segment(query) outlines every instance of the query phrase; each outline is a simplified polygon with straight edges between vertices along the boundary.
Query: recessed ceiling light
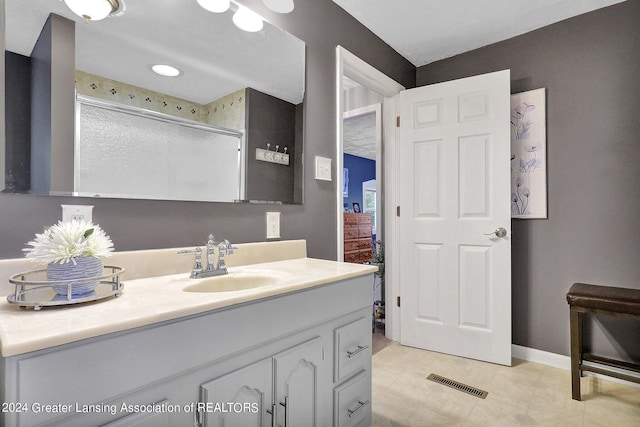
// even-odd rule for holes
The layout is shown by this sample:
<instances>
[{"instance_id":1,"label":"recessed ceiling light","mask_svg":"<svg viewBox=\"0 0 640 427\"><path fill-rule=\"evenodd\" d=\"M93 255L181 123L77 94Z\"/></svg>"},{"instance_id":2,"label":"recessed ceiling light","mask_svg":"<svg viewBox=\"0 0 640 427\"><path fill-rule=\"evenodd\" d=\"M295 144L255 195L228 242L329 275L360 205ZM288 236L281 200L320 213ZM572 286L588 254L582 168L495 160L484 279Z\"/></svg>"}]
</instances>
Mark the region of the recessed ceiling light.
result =
<instances>
[{"instance_id":1,"label":"recessed ceiling light","mask_svg":"<svg viewBox=\"0 0 640 427\"><path fill-rule=\"evenodd\" d=\"M263 2L267 7L276 12L281 13L290 13L294 8L294 0L263 0Z\"/></svg>"},{"instance_id":2,"label":"recessed ceiling light","mask_svg":"<svg viewBox=\"0 0 640 427\"><path fill-rule=\"evenodd\" d=\"M164 64L155 64L150 67L153 72L160 75L170 77L175 77L180 75L183 73L179 69L170 65Z\"/></svg>"},{"instance_id":3,"label":"recessed ceiling light","mask_svg":"<svg viewBox=\"0 0 640 427\"><path fill-rule=\"evenodd\" d=\"M238 5L238 9L233 16L233 21L236 26L245 31L250 32L255 32L260 31L263 27L263 20L261 16L249 9L243 6Z\"/></svg>"},{"instance_id":4,"label":"recessed ceiling light","mask_svg":"<svg viewBox=\"0 0 640 427\"><path fill-rule=\"evenodd\" d=\"M197 0L198 4L203 8L211 12L218 13L222 13L228 10L230 6L230 0Z\"/></svg>"},{"instance_id":5,"label":"recessed ceiling light","mask_svg":"<svg viewBox=\"0 0 640 427\"><path fill-rule=\"evenodd\" d=\"M118 0L93 0L89 1L85 0L64 0L69 9L77 15L82 17L88 21L94 21L101 20L113 13L117 11L120 7Z\"/></svg>"}]
</instances>

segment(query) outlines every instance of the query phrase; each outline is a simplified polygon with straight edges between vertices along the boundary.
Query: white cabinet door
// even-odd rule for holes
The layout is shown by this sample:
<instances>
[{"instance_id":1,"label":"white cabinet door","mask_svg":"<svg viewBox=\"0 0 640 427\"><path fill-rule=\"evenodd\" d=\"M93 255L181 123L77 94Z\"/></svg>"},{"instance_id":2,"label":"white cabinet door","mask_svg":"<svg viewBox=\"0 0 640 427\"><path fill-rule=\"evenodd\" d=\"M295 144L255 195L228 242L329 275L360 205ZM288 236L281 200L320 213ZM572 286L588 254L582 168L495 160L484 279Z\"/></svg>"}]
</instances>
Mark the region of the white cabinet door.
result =
<instances>
[{"instance_id":1,"label":"white cabinet door","mask_svg":"<svg viewBox=\"0 0 640 427\"><path fill-rule=\"evenodd\" d=\"M218 426L233 427L267 427L272 425L270 413L273 399L272 392L272 358L267 358L251 365L225 375L201 385L201 402L200 419L204 421L203 426L208 427Z\"/></svg>"},{"instance_id":2,"label":"white cabinet door","mask_svg":"<svg viewBox=\"0 0 640 427\"><path fill-rule=\"evenodd\" d=\"M288 427L299 426L312 427L318 425L318 370L322 362L322 342L320 338L316 338L284 351L274 356L275 396L275 403L277 407L277 419L278 425Z\"/></svg>"},{"instance_id":3,"label":"white cabinet door","mask_svg":"<svg viewBox=\"0 0 640 427\"><path fill-rule=\"evenodd\" d=\"M318 425L318 368L322 361L322 342L320 338L315 338L304 343L288 349L275 355L201 385L201 402L200 419L204 421L204 427L220 426L231 427L272 426L272 417L276 416L276 426L301 426L310 427ZM274 386L277 394L273 395Z\"/></svg>"}]
</instances>

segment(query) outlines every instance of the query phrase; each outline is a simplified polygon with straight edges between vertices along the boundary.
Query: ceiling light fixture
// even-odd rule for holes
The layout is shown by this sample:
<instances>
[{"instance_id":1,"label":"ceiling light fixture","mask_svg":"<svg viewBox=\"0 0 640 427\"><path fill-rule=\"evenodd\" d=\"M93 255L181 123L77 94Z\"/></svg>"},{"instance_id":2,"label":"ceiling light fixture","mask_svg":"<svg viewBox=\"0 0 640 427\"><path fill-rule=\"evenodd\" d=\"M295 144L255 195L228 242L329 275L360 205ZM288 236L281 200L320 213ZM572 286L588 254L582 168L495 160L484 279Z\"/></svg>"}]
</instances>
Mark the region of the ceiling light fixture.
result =
<instances>
[{"instance_id":1,"label":"ceiling light fixture","mask_svg":"<svg viewBox=\"0 0 640 427\"><path fill-rule=\"evenodd\" d=\"M294 0L263 0L263 3L270 9L275 12L280 13L290 13L294 8Z\"/></svg>"},{"instance_id":2,"label":"ceiling light fixture","mask_svg":"<svg viewBox=\"0 0 640 427\"><path fill-rule=\"evenodd\" d=\"M63 0L72 12L88 21L96 21L101 20L113 13L117 11L120 7L118 0Z\"/></svg>"},{"instance_id":3,"label":"ceiling light fixture","mask_svg":"<svg viewBox=\"0 0 640 427\"><path fill-rule=\"evenodd\" d=\"M226 11L230 8L230 0L197 0L198 4L203 8L211 12L218 13L222 13Z\"/></svg>"},{"instance_id":4,"label":"ceiling light fixture","mask_svg":"<svg viewBox=\"0 0 640 427\"><path fill-rule=\"evenodd\" d=\"M236 26L241 29L248 32L259 32L263 27L263 18L259 15L248 8L239 4L235 1L227 0L196 0L199 5L206 10L217 13L223 13L230 9L234 10L233 21ZM293 3L293 0L276 0L275 3L285 2L289 2Z\"/></svg>"},{"instance_id":5,"label":"ceiling light fixture","mask_svg":"<svg viewBox=\"0 0 640 427\"><path fill-rule=\"evenodd\" d=\"M174 77L178 76L182 74L181 70L173 66L165 64L157 64L150 66L150 67L153 72L162 76L169 77Z\"/></svg>"},{"instance_id":6,"label":"ceiling light fixture","mask_svg":"<svg viewBox=\"0 0 640 427\"><path fill-rule=\"evenodd\" d=\"M261 16L249 9L239 4L237 10L233 16L233 21L236 26L245 31L250 32L255 32L260 31L263 27L263 20Z\"/></svg>"}]
</instances>

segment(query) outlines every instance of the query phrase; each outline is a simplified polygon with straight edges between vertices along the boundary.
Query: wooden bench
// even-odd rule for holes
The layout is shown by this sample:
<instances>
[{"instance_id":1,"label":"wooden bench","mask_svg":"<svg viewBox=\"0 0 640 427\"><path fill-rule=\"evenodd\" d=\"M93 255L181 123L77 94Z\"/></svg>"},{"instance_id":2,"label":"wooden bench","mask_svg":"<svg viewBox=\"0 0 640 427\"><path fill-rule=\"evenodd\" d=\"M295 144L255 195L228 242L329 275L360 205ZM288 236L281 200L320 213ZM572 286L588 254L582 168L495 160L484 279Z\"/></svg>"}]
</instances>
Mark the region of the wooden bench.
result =
<instances>
[{"instance_id":1,"label":"wooden bench","mask_svg":"<svg viewBox=\"0 0 640 427\"><path fill-rule=\"evenodd\" d=\"M592 372L640 384L640 378L608 369L610 367L633 372L640 373L640 365L599 356L583 352L583 315L587 313L628 318L640 319L640 289L623 288L574 283L566 295L570 308L571 369L572 385L572 398L581 401L580 382L583 372ZM592 362L586 366L582 361Z\"/></svg>"}]
</instances>

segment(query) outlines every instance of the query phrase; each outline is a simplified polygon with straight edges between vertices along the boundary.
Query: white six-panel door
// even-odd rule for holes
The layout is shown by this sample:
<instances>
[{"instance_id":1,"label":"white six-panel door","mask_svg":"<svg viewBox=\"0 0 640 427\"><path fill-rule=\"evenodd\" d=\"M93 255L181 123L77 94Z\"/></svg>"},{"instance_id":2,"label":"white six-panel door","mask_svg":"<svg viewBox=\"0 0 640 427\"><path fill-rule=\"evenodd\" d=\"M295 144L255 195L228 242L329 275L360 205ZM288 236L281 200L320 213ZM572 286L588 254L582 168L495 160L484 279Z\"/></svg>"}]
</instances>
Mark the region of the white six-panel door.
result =
<instances>
[{"instance_id":1,"label":"white six-panel door","mask_svg":"<svg viewBox=\"0 0 640 427\"><path fill-rule=\"evenodd\" d=\"M511 364L510 173L510 141L509 124L510 74L508 70L404 91L398 95L398 108L400 117L399 138L399 241L401 313L401 344L507 365Z\"/></svg>"}]
</instances>

